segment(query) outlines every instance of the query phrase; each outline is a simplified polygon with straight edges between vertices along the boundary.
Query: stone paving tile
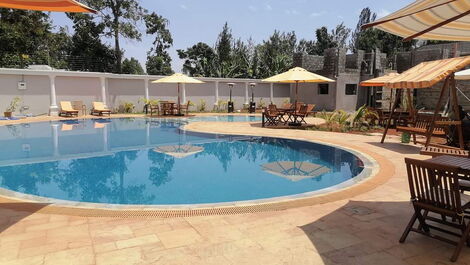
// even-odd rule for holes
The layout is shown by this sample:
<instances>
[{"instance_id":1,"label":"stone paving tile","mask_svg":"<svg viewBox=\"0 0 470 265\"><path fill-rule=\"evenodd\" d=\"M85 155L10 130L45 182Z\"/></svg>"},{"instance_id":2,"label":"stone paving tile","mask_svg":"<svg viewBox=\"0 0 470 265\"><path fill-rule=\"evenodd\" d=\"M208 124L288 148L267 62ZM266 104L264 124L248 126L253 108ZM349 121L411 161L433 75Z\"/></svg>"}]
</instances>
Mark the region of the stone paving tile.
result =
<instances>
[{"instance_id":1,"label":"stone paving tile","mask_svg":"<svg viewBox=\"0 0 470 265\"><path fill-rule=\"evenodd\" d=\"M157 233L157 236L161 241L166 248L172 248L186 246L197 242L201 242L204 240L197 231L192 228L186 228L184 229L180 229L168 231L160 232Z\"/></svg>"},{"instance_id":2,"label":"stone paving tile","mask_svg":"<svg viewBox=\"0 0 470 265\"><path fill-rule=\"evenodd\" d=\"M389 179L382 184L358 193L345 190L346 198L326 200L321 204L281 211L221 216L204 216L162 219L80 217L23 212L0 208L0 264L96 264L100 265L147 264L192 264L275 264L289 265L308 264L322 264L387 265L392 264L441 265L450 264L449 259L454 247L412 233L404 244L399 244L398 240L412 213L403 159L406 156L421 158L417 153L420 149L410 145L398 144L398 137L390 137L386 145L377 144L380 137L344 134L307 131L295 131L295 137L339 144L373 154L379 154L391 162ZM290 137L293 131L263 129L255 126L229 124L193 123L190 128L195 130L286 137ZM470 265L470 249L465 247L457 264Z\"/></svg>"},{"instance_id":3,"label":"stone paving tile","mask_svg":"<svg viewBox=\"0 0 470 265\"><path fill-rule=\"evenodd\" d=\"M129 248L117 250L96 254L96 265L122 265L124 264L129 265L140 264L144 261L141 249L138 246L133 248Z\"/></svg>"},{"instance_id":4,"label":"stone paving tile","mask_svg":"<svg viewBox=\"0 0 470 265\"><path fill-rule=\"evenodd\" d=\"M46 255L45 254L44 265L55 265L59 264L76 265L91 265L95 264L95 258L92 247L88 246L89 247L69 249L62 251L50 253Z\"/></svg>"}]
</instances>

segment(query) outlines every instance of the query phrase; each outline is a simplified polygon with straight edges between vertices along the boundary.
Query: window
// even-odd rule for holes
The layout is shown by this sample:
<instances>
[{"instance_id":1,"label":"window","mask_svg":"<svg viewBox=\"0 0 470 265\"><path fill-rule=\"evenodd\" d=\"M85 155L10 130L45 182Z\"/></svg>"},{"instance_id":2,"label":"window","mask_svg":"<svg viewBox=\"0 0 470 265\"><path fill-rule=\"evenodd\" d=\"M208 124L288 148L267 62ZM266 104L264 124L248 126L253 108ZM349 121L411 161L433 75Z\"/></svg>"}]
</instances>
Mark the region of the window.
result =
<instances>
[{"instance_id":1,"label":"window","mask_svg":"<svg viewBox=\"0 0 470 265\"><path fill-rule=\"evenodd\" d=\"M356 95L357 93L357 84L346 84L345 89L345 94L348 95Z\"/></svg>"},{"instance_id":2,"label":"window","mask_svg":"<svg viewBox=\"0 0 470 265\"><path fill-rule=\"evenodd\" d=\"M321 95L328 95L329 93L329 84L319 84L318 87L318 94Z\"/></svg>"}]
</instances>

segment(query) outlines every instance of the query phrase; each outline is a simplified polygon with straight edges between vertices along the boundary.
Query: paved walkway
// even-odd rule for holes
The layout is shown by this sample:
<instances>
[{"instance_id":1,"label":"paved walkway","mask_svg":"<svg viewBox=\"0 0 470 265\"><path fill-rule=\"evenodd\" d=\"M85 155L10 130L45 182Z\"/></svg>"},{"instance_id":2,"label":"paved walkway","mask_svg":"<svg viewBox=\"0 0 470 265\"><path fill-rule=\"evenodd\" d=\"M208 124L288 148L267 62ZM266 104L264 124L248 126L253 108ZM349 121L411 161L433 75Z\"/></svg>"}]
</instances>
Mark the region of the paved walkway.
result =
<instances>
[{"instance_id":1,"label":"paved walkway","mask_svg":"<svg viewBox=\"0 0 470 265\"><path fill-rule=\"evenodd\" d=\"M448 260L452 252L452 246L412 233L405 244L399 244L398 239L410 217L411 211L403 161L404 156L420 158L417 146L399 144L396 137L389 138L387 144L378 144L381 137L324 132L264 129L247 124L233 123L205 123L191 123L187 129L225 133L234 133L299 138L333 143L355 148L375 157L381 157L391 163L389 179L383 184L365 193L352 195L349 199L334 200L317 205L280 211L223 216L191 217L166 219L146 218L111 218L79 217L22 212L3 208L0 203L0 264L114 264L118 265L129 264L271 264L359 264L363 265L436 264L451 264ZM464 249L457 264L470 264L470 249Z\"/></svg>"}]
</instances>

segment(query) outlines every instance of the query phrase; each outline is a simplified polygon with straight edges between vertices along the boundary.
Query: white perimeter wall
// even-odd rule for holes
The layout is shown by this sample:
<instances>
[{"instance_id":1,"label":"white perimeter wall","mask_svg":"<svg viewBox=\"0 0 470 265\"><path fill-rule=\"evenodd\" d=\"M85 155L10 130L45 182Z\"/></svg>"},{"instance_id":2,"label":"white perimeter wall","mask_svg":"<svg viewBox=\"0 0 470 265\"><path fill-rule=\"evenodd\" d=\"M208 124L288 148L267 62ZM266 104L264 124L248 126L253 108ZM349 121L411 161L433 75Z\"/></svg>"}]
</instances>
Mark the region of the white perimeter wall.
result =
<instances>
[{"instance_id":1,"label":"white perimeter wall","mask_svg":"<svg viewBox=\"0 0 470 265\"><path fill-rule=\"evenodd\" d=\"M169 100L177 101L177 84L152 84L151 81L161 78L160 76L118 75L113 74L60 71L29 70L19 69L0 69L0 116L15 96L19 96L23 99L21 105L30 108L23 113L40 114L49 113L51 104L51 76L54 76L57 105L61 101L83 101L89 110L93 101L102 101L102 87L100 79L104 78L106 86L105 93L107 106L114 109L124 102L131 102L135 104L137 111L142 111L143 104L138 100L145 97L145 82L148 82L149 99ZM229 90L228 83L235 83L232 92L232 98L235 102L235 109L241 109L246 100L245 94L246 84L257 83L254 92L257 104L262 99L267 106L271 100L271 84L263 83L259 80L245 79L200 78L206 83L202 84L185 84L186 99L191 101L196 105L200 105L201 99L206 102L207 110L212 110L216 102L215 89L217 82L219 87L219 100L227 101L229 97ZM289 99L290 91L288 84L273 84L273 102L279 105ZM18 84L21 80L26 83L26 90L18 90ZM248 86L248 102L251 98L251 88ZM181 95L183 99L183 88L181 87Z\"/></svg>"}]
</instances>

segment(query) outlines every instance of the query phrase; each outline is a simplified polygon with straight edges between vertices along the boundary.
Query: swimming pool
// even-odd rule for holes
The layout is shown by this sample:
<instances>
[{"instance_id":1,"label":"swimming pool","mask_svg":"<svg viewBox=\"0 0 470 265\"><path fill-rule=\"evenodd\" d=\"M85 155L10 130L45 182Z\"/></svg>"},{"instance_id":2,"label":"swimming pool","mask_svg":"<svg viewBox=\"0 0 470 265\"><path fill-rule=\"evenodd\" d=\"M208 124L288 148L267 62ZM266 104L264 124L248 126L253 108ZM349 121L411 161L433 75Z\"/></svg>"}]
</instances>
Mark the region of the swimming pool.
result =
<instances>
[{"instance_id":1,"label":"swimming pool","mask_svg":"<svg viewBox=\"0 0 470 265\"><path fill-rule=\"evenodd\" d=\"M215 117L197 117L186 119L155 119L133 118L57 121L5 126L0 126L0 187L15 192L60 200L109 204L134 205L172 205L218 203L265 199L317 191L350 181L364 170L364 162L351 152L331 146L308 142L275 138L238 136L192 133L179 129L182 125L194 121L258 121L260 116L219 116Z\"/></svg>"}]
</instances>

